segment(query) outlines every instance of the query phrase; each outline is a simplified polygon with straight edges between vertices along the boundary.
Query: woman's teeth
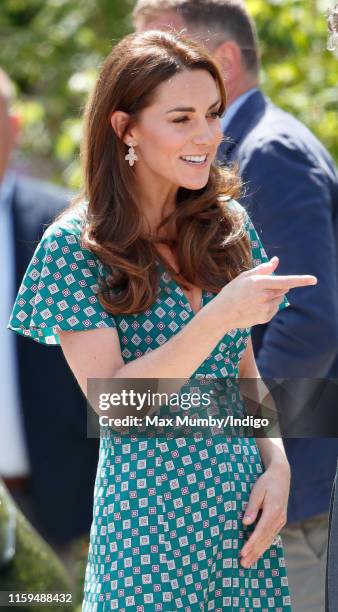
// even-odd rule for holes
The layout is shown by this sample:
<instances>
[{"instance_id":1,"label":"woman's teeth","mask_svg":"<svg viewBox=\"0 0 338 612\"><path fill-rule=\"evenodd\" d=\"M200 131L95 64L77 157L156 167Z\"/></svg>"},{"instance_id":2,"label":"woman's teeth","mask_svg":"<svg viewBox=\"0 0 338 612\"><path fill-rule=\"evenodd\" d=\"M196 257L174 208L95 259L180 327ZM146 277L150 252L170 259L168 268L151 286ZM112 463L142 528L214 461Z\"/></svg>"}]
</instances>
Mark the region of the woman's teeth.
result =
<instances>
[{"instance_id":1,"label":"woman's teeth","mask_svg":"<svg viewBox=\"0 0 338 612\"><path fill-rule=\"evenodd\" d=\"M201 164L205 163L206 159L207 159L207 155L202 155L204 156L183 156L180 158L184 161L191 163L197 164Z\"/></svg>"}]
</instances>

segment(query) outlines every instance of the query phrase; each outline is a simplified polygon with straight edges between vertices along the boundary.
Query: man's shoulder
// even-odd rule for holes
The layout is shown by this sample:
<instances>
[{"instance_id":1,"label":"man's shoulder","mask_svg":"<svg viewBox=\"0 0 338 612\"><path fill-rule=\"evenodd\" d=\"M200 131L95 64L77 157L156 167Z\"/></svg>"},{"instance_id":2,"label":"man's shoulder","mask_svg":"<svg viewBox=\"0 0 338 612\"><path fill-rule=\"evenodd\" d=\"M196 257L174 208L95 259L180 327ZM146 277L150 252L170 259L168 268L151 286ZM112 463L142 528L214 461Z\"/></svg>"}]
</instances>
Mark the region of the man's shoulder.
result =
<instances>
[{"instance_id":1,"label":"man's shoulder","mask_svg":"<svg viewBox=\"0 0 338 612\"><path fill-rule=\"evenodd\" d=\"M21 212L27 213L27 210L34 209L34 213L38 216L42 216L47 218L51 218L66 208L74 194L71 191L47 181L19 174L15 176L15 190L14 195L16 208L18 215Z\"/></svg>"},{"instance_id":2,"label":"man's shoulder","mask_svg":"<svg viewBox=\"0 0 338 612\"><path fill-rule=\"evenodd\" d=\"M317 164L318 158L325 158L328 163L333 163L330 155L323 145L313 133L299 119L274 104L268 99L264 111L252 125L250 130L248 130L239 146L239 156L247 158L257 152L261 154L275 153L277 149L285 154L289 151L291 155L302 154Z\"/></svg>"}]
</instances>

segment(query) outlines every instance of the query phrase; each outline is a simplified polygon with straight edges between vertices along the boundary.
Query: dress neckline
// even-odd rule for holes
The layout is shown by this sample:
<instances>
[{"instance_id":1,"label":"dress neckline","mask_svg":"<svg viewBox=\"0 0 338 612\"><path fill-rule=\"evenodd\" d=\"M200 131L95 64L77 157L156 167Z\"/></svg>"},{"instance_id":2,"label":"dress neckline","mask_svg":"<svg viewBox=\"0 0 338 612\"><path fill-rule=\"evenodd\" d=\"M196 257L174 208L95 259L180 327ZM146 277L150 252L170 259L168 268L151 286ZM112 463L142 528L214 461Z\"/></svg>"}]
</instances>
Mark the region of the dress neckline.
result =
<instances>
[{"instance_id":1,"label":"dress neckline","mask_svg":"<svg viewBox=\"0 0 338 612\"><path fill-rule=\"evenodd\" d=\"M179 294L180 298L179 302L188 312L194 316L201 310L204 305L204 289L201 289L201 298L199 308L197 311L193 309L189 299L180 285L174 280L169 271L161 260L156 258L156 263L159 267L162 272L161 275L164 279L167 286L168 286L175 292Z\"/></svg>"}]
</instances>

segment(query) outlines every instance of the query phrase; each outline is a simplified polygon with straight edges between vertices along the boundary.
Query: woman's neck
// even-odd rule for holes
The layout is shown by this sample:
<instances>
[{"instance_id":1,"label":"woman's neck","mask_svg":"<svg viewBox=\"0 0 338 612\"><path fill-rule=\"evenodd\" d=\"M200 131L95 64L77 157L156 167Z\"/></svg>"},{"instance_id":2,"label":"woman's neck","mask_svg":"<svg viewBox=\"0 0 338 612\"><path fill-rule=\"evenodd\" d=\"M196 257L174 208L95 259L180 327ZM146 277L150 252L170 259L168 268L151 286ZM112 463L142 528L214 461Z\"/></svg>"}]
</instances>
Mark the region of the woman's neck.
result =
<instances>
[{"instance_id":1,"label":"woman's neck","mask_svg":"<svg viewBox=\"0 0 338 612\"><path fill-rule=\"evenodd\" d=\"M160 184L155 181L151 182L144 180L138 180L138 185L136 188L136 196L137 204L141 212L145 219L146 231L152 235L156 233L158 226L164 218L170 214L175 210L178 188L177 186Z\"/></svg>"}]
</instances>

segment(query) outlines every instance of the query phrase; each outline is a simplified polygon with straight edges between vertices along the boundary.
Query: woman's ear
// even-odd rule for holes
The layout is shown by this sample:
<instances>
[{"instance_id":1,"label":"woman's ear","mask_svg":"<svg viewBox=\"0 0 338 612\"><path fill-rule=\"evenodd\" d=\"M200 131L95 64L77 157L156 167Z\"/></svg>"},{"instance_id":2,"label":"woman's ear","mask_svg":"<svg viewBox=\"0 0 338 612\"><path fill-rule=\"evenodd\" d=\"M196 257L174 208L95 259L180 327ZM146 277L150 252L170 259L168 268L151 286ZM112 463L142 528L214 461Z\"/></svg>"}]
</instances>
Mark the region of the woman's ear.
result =
<instances>
[{"instance_id":1,"label":"woman's ear","mask_svg":"<svg viewBox=\"0 0 338 612\"><path fill-rule=\"evenodd\" d=\"M121 140L126 144L129 145L132 140L135 146L136 144L135 137L132 128L125 130L127 125L130 120L130 116L126 113L122 111L114 111L111 115L110 119L112 127L117 137Z\"/></svg>"}]
</instances>

